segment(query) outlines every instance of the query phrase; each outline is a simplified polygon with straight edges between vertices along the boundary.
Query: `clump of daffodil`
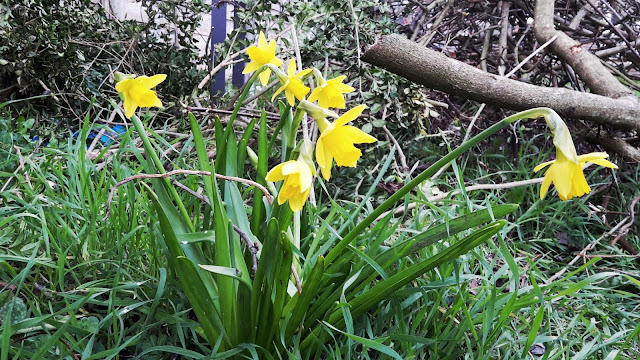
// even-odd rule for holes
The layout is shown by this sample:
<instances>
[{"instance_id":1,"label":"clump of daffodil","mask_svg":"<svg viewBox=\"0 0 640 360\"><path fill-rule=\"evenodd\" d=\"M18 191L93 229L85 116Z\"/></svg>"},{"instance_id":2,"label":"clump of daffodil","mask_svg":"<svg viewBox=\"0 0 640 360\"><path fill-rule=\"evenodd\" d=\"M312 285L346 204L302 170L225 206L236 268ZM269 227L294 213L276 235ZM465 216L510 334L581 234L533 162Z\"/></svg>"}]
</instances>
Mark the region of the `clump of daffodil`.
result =
<instances>
[{"instance_id":1,"label":"clump of daffodil","mask_svg":"<svg viewBox=\"0 0 640 360\"><path fill-rule=\"evenodd\" d=\"M311 93L308 99L311 102L318 101L318 105L323 108L345 108L346 105L344 95L356 90L352 87L343 83L347 76L339 76L329 80L325 80L317 69L314 69L314 74L318 85Z\"/></svg>"},{"instance_id":2,"label":"clump of daffodil","mask_svg":"<svg viewBox=\"0 0 640 360\"><path fill-rule=\"evenodd\" d=\"M290 60L288 67L287 75L280 71L276 73L282 85L274 94L272 97L272 101L279 94L284 90L287 101L292 106L294 106L295 102L294 98L300 100L310 91L309 87L305 86L301 79L304 76L308 74L313 70L307 69L297 72L297 67L294 59Z\"/></svg>"},{"instance_id":3,"label":"clump of daffodil","mask_svg":"<svg viewBox=\"0 0 640 360\"><path fill-rule=\"evenodd\" d=\"M365 108L365 105L360 105L350 110L341 116L332 123L324 118L314 118L321 133L317 141L316 148L316 160L325 179L329 181L331 174L331 169L334 159L338 166L345 166L354 167L362 154L361 150L355 147L354 144L375 142L377 139L357 128L346 124L357 118Z\"/></svg>"},{"instance_id":4,"label":"clump of daffodil","mask_svg":"<svg viewBox=\"0 0 640 360\"><path fill-rule=\"evenodd\" d=\"M162 103L157 96L155 91L150 90L165 80L167 75L163 74L158 74L150 77L119 74L116 77L116 90L123 96L123 104L125 111L125 115L128 119L132 117L138 107L161 107ZM118 81L120 77L122 80Z\"/></svg>"},{"instance_id":5,"label":"clump of daffodil","mask_svg":"<svg viewBox=\"0 0 640 360\"><path fill-rule=\"evenodd\" d=\"M569 131L565 123L553 112L554 116L544 117L554 136L554 144L556 147L556 160L543 163L534 168L534 173L548 166L549 166L545 173L543 182L541 187L540 198L544 198L551 184L554 184L560 199L564 201L590 193L591 190L587 182L582 169L585 164L592 163L606 167L617 169L616 165L606 160L608 156L605 152L596 152L578 156Z\"/></svg>"},{"instance_id":6,"label":"clump of daffodil","mask_svg":"<svg viewBox=\"0 0 640 360\"><path fill-rule=\"evenodd\" d=\"M266 64L271 64L277 67L282 66L282 61L275 56L276 50L276 44L274 40L270 40L268 44L264 32L260 31L258 45L247 48L247 53L251 61L243 70L243 74L246 74L254 72L262 66ZM267 84L271 73L271 69L267 68L261 72L259 76L261 82L263 86Z\"/></svg>"},{"instance_id":7,"label":"clump of daffodil","mask_svg":"<svg viewBox=\"0 0 640 360\"><path fill-rule=\"evenodd\" d=\"M316 173L310 158L311 144L306 141L301 145L300 154L297 160L291 160L278 165L269 171L266 176L266 180L273 182L284 180L284 183L279 191L277 199L280 206L287 200L292 211L297 212L302 209L309 196L312 186L312 180Z\"/></svg>"}]
</instances>

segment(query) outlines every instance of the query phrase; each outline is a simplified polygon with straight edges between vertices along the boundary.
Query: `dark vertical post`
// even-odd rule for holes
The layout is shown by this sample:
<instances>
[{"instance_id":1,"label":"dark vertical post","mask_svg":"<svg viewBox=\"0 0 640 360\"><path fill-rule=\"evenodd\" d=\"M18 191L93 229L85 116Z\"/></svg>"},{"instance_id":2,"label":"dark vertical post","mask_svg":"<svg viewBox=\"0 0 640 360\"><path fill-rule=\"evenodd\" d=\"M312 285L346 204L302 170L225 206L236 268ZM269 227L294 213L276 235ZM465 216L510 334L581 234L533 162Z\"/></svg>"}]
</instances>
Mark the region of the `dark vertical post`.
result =
<instances>
[{"instance_id":1,"label":"dark vertical post","mask_svg":"<svg viewBox=\"0 0 640 360\"><path fill-rule=\"evenodd\" d=\"M240 62L233 65L232 81L233 85L239 88L243 86L245 82L245 75L242 74L243 69L244 71L245 64L244 62ZM245 39L245 35L246 34L242 33L238 35L238 40L242 40ZM245 27L241 24L236 24L234 21L234 26L239 27Z\"/></svg>"},{"instance_id":2,"label":"dark vertical post","mask_svg":"<svg viewBox=\"0 0 640 360\"><path fill-rule=\"evenodd\" d=\"M222 61L221 54L216 55L215 50L215 45L225 41L227 33L226 29L227 21L227 3L220 0L212 0L211 24L213 29L212 31L211 44L211 53L213 66L215 66L218 61ZM220 97L225 91L225 72L222 68L216 75L211 84L211 92L214 105L219 93Z\"/></svg>"}]
</instances>

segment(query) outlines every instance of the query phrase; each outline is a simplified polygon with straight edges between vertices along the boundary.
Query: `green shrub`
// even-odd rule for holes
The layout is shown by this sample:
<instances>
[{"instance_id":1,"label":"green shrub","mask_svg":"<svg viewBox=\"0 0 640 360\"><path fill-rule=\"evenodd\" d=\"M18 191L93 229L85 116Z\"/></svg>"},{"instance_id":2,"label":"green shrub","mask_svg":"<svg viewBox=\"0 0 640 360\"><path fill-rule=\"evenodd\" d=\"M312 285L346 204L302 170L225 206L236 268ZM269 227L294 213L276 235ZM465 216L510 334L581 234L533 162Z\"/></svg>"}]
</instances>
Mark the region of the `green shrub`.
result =
<instances>
[{"instance_id":1,"label":"green shrub","mask_svg":"<svg viewBox=\"0 0 640 360\"><path fill-rule=\"evenodd\" d=\"M96 98L96 103L100 106L115 94L111 78L114 71L139 74L164 73L169 75L167 82L163 85L163 92L169 99L189 94L203 75L197 66L207 63L206 57L199 55L193 35L200 15L210 10L202 0L185 4L162 1L143 1L151 21L144 23L111 19L102 7L89 0L70 0L61 7L58 1L44 0L19 0L0 6L0 83L5 84L0 91L0 99L17 99L49 94L57 95L17 104L10 109L14 117L21 115L33 116L48 123L62 119L75 120L86 111L92 98ZM159 17L164 21L152 21Z\"/></svg>"}]
</instances>

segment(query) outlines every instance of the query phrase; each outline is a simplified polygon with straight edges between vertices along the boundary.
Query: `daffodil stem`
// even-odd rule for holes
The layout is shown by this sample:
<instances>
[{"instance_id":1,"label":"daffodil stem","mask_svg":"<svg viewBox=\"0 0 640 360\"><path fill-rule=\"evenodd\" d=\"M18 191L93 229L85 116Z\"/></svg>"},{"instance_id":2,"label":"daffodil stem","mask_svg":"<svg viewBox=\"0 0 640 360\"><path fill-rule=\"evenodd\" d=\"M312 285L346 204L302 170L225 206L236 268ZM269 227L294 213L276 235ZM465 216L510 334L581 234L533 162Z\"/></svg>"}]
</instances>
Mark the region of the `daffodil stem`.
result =
<instances>
[{"instance_id":1,"label":"daffodil stem","mask_svg":"<svg viewBox=\"0 0 640 360\"><path fill-rule=\"evenodd\" d=\"M155 150L146 134L144 127L140 119L135 114L130 118L143 143L146 153L150 156L153 163L160 174L166 173L162 164ZM168 189L176 203L183 218L191 231L195 231L195 228L185 207L175 188L172 184L170 178L165 178L160 181L164 181L167 189Z\"/></svg>"},{"instance_id":2,"label":"daffodil stem","mask_svg":"<svg viewBox=\"0 0 640 360\"><path fill-rule=\"evenodd\" d=\"M349 232L343 238L327 255L325 259L325 263L330 264L343 252L350 243L384 212L390 208L414 188L434 174L442 167L454 160L471 148L496 132L504 128L510 124L523 119L533 119L541 117L547 117L555 112L548 108L534 108L510 116L493 125L479 134L475 136L452 151L425 170L397 191L379 206Z\"/></svg>"},{"instance_id":3,"label":"daffodil stem","mask_svg":"<svg viewBox=\"0 0 640 360\"><path fill-rule=\"evenodd\" d=\"M305 111L298 108L297 107L293 115L292 124L291 129L289 129L287 144L287 147L292 149L296 147L297 133L303 118Z\"/></svg>"},{"instance_id":4,"label":"daffodil stem","mask_svg":"<svg viewBox=\"0 0 640 360\"><path fill-rule=\"evenodd\" d=\"M293 245L296 249L300 250L301 233L301 212L299 211L294 213L293 224ZM299 261L298 256L294 253L293 257L293 261L292 265L298 273L301 273L301 270Z\"/></svg>"}]
</instances>

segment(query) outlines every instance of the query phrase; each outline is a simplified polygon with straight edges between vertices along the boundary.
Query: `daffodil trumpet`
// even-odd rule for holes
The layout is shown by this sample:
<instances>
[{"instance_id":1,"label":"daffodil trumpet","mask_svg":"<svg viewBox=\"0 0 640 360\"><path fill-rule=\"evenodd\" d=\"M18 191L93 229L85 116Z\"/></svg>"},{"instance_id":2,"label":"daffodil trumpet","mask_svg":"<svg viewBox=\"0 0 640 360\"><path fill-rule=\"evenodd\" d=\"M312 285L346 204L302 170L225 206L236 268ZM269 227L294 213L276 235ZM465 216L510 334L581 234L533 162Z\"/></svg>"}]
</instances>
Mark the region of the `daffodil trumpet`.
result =
<instances>
[{"instance_id":1,"label":"daffodil trumpet","mask_svg":"<svg viewBox=\"0 0 640 360\"><path fill-rule=\"evenodd\" d=\"M271 68L264 68L264 65L272 65L276 68L282 65L282 60L276 57L276 44L274 40L270 40L268 43L262 30L259 35L258 45L255 45L247 48L247 53L251 61L248 63L243 71L243 75L257 71L257 73L263 86L267 84L271 74Z\"/></svg>"},{"instance_id":2,"label":"daffodil trumpet","mask_svg":"<svg viewBox=\"0 0 640 360\"><path fill-rule=\"evenodd\" d=\"M288 201L291 210L295 213L301 211L309 196L313 183L313 176L317 175L310 155L312 147L311 143L307 140L302 142L291 154L297 154L297 159L287 161L280 164L275 167L268 172L265 179L271 182L284 181L278 192L277 202L279 206Z\"/></svg>"},{"instance_id":3,"label":"daffodil trumpet","mask_svg":"<svg viewBox=\"0 0 640 360\"><path fill-rule=\"evenodd\" d=\"M556 160L546 162L539 165L534 168L534 173L548 166L540 191L540 199L544 198L551 184L555 186L560 199L564 201L590 193L591 189L587 182L583 172L583 166L588 163L594 163L609 168L617 169L616 165L606 160L608 156L605 152L598 152L578 156L568 128L556 112L551 109L548 115L544 116L545 120L553 135L553 142L556 148Z\"/></svg>"},{"instance_id":4,"label":"daffodil trumpet","mask_svg":"<svg viewBox=\"0 0 640 360\"><path fill-rule=\"evenodd\" d=\"M276 90L272 97L272 101L279 94L284 91L288 103L293 107L295 103L295 99L301 100L310 92L310 88L304 85L304 81L312 71L311 69L300 70L298 73L296 64L294 59L291 59L287 69L287 74L280 72L276 73L282 85L281 87Z\"/></svg>"},{"instance_id":5,"label":"daffodil trumpet","mask_svg":"<svg viewBox=\"0 0 640 360\"><path fill-rule=\"evenodd\" d=\"M347 76L339 76L333 79L325 80L319 70L313 67L314 76L316 80L316 88L311 93L307 99L311 102L317 101L319 106L323 108L339 108L341 109L346 107L346 103L344 95L356 90L352 87L343 83Z\"/></svg>"},{"instance_id":6,"label":"daffodil trumpet","mask_svg":"<svg viewBox=\"0 0 640 360\"><path fill-rule=\"evenodd\" d=\"M361 150L355 147L354 144L367 143L372 143L378 140L374 137L353 126L347 124L357 118L365 108L365 105L360 105L348 111L344 114L336 119L333 123L324 118L320 119L314 119L321 133L316 144L316 160L321 170L323 176L326 180L330 179L332 165L335 159L336 166L342 166L355 167L362 154Z\"/></svg>"},{"instance_id":7,"label":"daffodil trumpet","mask_svg":"<svg viewBox=\"0 0 640 360\"><path fill-rule=\"evenodd\" d=\"M167 75L163 74L158 74L150 77L146 76L140 76L119 74L115 78L117 82L115 88L121 96L123 100L123 106L125 110L125 118L131 118L139 107L162 107L162 103L158 97L155 91L151 90L166 79Z\"/></svg>"}]
</instances>

